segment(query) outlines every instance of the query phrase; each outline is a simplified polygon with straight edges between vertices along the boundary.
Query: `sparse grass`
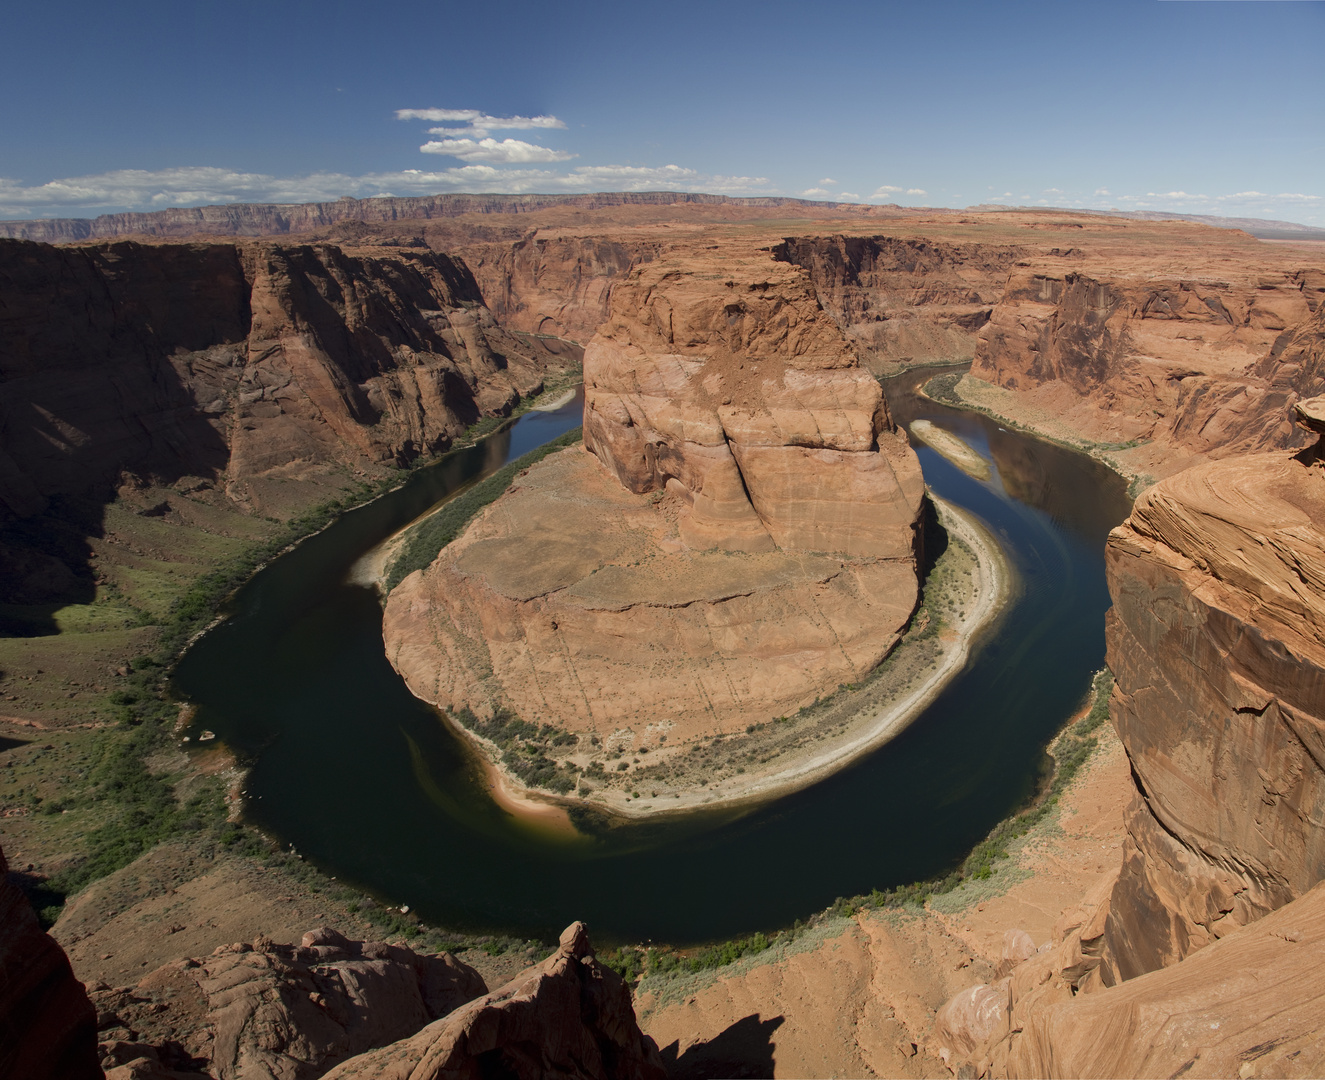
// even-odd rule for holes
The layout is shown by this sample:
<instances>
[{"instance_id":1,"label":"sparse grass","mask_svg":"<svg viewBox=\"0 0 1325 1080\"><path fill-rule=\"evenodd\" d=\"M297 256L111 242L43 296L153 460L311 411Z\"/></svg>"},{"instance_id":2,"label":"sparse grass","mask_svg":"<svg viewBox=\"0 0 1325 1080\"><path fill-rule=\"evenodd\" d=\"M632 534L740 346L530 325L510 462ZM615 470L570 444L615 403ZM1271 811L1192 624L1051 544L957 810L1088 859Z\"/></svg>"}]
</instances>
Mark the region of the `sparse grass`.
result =
<instances>
[{"instance_id":1,"label":"sparse grass","mask_svg":"<svg viewBox=\"0 0 1325 1080\"><path fill-rule=\"evenodd\" d=\"M431 564L441 550L455 539L475 515L502 495L519 474L550 454L577 443L583 436L579 427L533 450L470 487L446 503L436 512L415 526L385 572L386 591L393 589L408 575Z\"/></svg>"}]
</instances>

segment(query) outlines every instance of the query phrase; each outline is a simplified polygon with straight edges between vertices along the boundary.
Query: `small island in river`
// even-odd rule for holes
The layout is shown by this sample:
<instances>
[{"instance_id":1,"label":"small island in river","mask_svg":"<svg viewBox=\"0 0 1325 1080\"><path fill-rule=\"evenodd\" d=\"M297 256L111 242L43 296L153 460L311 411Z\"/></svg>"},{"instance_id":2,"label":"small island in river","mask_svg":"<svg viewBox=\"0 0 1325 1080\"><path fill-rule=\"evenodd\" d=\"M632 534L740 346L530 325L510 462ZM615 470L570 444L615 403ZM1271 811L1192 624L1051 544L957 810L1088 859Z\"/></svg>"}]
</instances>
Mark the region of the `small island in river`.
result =
<instances>
[{"instance_id":1,"label":"small island in river","mask_svg":"<svg viewBox=\"0 0 1325 1080\"><path fill-rule=\"evenodd\" d=\"M971 639L996 613L1009 579L997 545L969 518L928 501L915 454L890 417L877 382L859 366L848 341L819 307L801 269L750 256L725 261L722 281L697 272L709 255L642 266L614 290L611 315L585 353L585 445L558 452L529 469L428 566L407 576L388 596L383 623L388 656L415 695L440 707L483 750L508 788L580 800L631 815L766 798L815 781L900 731L963 664ZM689 327L686 347L674 341L677 321Z\"/></svg>"}]
</instances>

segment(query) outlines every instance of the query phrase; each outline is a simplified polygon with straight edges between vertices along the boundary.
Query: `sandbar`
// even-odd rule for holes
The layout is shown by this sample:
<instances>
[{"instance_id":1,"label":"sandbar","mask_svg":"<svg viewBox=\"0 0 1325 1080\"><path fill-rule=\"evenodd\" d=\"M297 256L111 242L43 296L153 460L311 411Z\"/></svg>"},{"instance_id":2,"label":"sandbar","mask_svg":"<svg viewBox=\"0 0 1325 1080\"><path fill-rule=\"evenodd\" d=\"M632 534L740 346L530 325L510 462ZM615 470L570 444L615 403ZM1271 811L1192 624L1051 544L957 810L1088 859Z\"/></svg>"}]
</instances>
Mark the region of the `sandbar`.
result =
<instances>
[{"instance_id":1,"label":"sandbar","mask_svg":"<svg viewBox=\"0 0 1325 1080\"><path fill-rule=\"evenodd\" d=\"M925 443L942 456L974 479L988 481L992 474L989 462L959 437L926 420L915 420L910 425L910 431L913 436Z\"/></svg>"}]
</instances>

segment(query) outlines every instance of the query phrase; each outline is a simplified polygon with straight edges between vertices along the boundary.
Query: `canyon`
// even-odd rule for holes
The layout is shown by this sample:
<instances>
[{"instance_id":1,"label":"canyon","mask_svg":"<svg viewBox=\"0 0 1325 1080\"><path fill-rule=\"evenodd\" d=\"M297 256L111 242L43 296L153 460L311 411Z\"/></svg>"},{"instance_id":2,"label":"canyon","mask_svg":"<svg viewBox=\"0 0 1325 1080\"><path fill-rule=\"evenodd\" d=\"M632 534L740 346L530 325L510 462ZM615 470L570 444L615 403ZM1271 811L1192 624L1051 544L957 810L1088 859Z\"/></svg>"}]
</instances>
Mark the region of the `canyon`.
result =
<instances>
[{"instance_id":1,"label":"canyon","mask_svg":"<svg viewBox=\"0 0 1325 1080\"><path fill-rule=\"evenodd\" d=\"M1270 245L1198 225L1041 213L855 211L697 199L455 199L344 220L324 208L260 216L191 211L104 226L171 236L63 246L0 241L5 393L0 445L6 616L27 628L3 644L5 749L52 798L68 766L41 765L32 737L49 740L54 761L104 735L116 668L154 632L93 598L111 585L146 610L159 580L194 580L214 559L318 502L385 481L576 370L584 348L585 445L546 458L451 547L386 601L390 655L421 697L482 712L503 704L608 736L635 723L629 702L662 693L675 703L676 740L712 733L695 674L730 639L754 658L791 655L774 679L728 678L732 727L770 720L878 663L915 609L923 479L872 378L931 361L972 360L950 393L970 405L1098 456L1149 488L1108 544L1113 750L1071 798L1108 809L1062 859L1091 855L1033 916L1035 878L976 909L930 910L924 931L858 912L812 950L720 975L686 1002L647 1000L643 1029L673 1047L672 1072L737 1063L746 1029L770 1070L809 1072L868 1067L901 1075L1310 1075L1319 1070L1322 725L1325 721L1320 433L1325 282L1318 248ZM556 997L557 1031L578 1001L592 1033L574 1036L601 1074L659 1076L664 1062L637 1031L626 990L575 931L523 982L438 1016L416 1008L417 1032L379 1034L360 1075L458 1068L463 1054L495 1051L474 1033L500 1029L521 1069L562 1043L520 1003ZM79 859L61 814L6 816L3 841L39 878ZM877 1056L815 1057L831 1012L864 1016ZM636 683L593 645L607 636L625 653L675 641ZM298 964L269 940L225 962ZM49 944L32 945L58 985L86 1011ZM72 609L125 616L54 634ZM577 672L605 692L587 704L565 691ZM177 961L164 930L149 948L157 964ZM75 239L81 227L50 223L48 239ZM816 978L819 1014L794 987ZM193 240L208 233L252 231L244 240ZM912 983L896 969L925 956ZM444 671L434 644L452 642Z\"/></svg>"}]
</instances>

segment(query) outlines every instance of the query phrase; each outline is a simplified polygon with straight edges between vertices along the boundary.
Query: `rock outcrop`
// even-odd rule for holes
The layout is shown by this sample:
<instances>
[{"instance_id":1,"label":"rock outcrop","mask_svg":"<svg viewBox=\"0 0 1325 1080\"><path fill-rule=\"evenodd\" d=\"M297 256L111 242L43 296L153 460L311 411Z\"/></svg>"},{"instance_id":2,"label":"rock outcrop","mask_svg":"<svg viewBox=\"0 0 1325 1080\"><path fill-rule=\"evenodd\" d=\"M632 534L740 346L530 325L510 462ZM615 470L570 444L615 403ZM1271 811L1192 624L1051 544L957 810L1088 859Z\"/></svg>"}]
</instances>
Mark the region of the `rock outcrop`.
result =
<instances>
[{"instance_id":1,"label":"rock outcrop","mask_svg":"<svg viewBox=\"0 0 1325 1080\"><path fill-rule=\"evenodd\" d=\"M327 1074L328 1080L441 1080L498 1076L532 1080L558 1076L573 1080L664 1080L666 1075L655 1043L638 1029L629 991L620 977L595 959L584 924L574 923L563 934L556 954L492 994L469 1003L404 1041L346 1062Z\"/></svg>"},{"instance_id":2,"label":"rock outcrop","mask_svg":"<svg viewBox=\"0 0 1325 1080\"><path fill-rule=\"evenodd\" d=\"M1325 983L1319 966L1325 949L1325 883L1292 904L1171 966L1142 976L1105 991L1064 998L1026 1013L1008 1060L999 1062L998 1073L1027 1078L1187 1077L1316 1077L1325 1069L1325 1045L1321 1041L1320 1019L1325 1013Z\"/></svg>"},{"instance_id":3,"label":"rock outcrop","mask_svg":"<svg viewBox=\"0 0 1325 1080\"><path fill-rule=\"evenodd\" d=\"M300 945L276 944L265 938L218 948L211 956L168 963L133 987L94 989L103 1067L153 1075L153 1070L197 1071L226 1080L312 1078L346 1059L409 1036L488 991L479 974L450 955L422 956L402 946L349 940L325 926L306 933Z\"/></svg>"},{"instance_id":4,"label":"rock outcrop","mask_svg":"<svg viewBox=\"0 0 1325 1080\"><path fill-rule=\"evenodd\" d=\"M674 490L687 504L680 521L681 538L694 549L834 551L881 558L912 558L918 549L917 524L924 487L916 457L891 422L878 383L861 368L838 327L826 317L804 275L779 265L739 267L716 262L717 283L694 267L661 260L637 270L613 292L613 312L585 353L585 444L631 492Z\"/></svg>"},{"instance_id":5,"label":"rock outcrop","mask_svg":"<svg viewBox=\"0 0 1325 1080\"><path fill-rule=\"evenodd\" d=\"M96 1014L84 987L75 977L63 950L39 925L29 901L9 878L9 866L0 850L0 1076L36 1080L89 1080L102 1075L97 1063Z\"/></svg>"},{"instance_id":6,"label":"rock outcrop","mask_svg":"<svg viewBox=\"0 0 1325 1080\"><path fill-rule=\"evenodd\" d=\"M802 271L741 247L719 262L690 250L641 266L613 290L613 315L585 352L585 444L598 460L574 449L549 457L523 477L428 568L405 579L388 598L383 628L389 657L416 695L450 710L467 708L486 718L503 709L577 732L605 735L633 725L667 735L670 750L681 742L785 715L871 670L890 651L915 607L924 487L917 458L890 422L877 382L858 366L849 344L816 302Z\"/></svg>"},{"instance_id":7,"label":"rock outcrop","mask_svg":"<svg viewBox=\"0 0 1325 1080\"><path fill-rule=\"evenodd\" d=\"M1025 254L1020 246L977 243L947 243L916 237L838 235L826 237L791 237L774 250L776 257L807 269L819 300L849 334L870 369L881 373L898 363L935 363L968 360L974 355L978 332L988 321L995 305L1002 299L1010 268Z\"/></svg>"},{"instance_id":8,"label":"rock outcrop","mask_svg":"<svg viewBox=\"0 0 1325 1080\"><path fill-rule=\"evenodd\" d=\"M1314 447L1296 454L1286 451L1235 458L1192 468L1157 485L1139 497L1131 517L1111 535L1105 561L1115 605L1108 621L1109 663L1117 679L1110 712L1131 760L1137 786L1122 874L1115 890L1105 936L1106 976L1119 981L1175 962L1210 941L1302 895L1325 876L1325 504L1325 468ZM1312 426L1319 426L1320 398L1298 407Z\"/></svg>"}]
</instances>

